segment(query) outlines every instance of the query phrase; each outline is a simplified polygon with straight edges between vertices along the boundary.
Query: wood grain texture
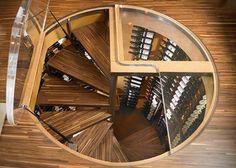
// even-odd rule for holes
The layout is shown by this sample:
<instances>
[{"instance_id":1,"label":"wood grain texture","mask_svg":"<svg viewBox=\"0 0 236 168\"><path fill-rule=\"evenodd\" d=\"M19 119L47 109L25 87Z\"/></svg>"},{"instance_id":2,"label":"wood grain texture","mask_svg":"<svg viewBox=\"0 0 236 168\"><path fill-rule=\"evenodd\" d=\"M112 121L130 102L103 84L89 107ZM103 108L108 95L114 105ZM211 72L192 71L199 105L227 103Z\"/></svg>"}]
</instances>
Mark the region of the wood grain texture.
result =
<instances>
[{"instance_id":1,"label":"wood grain texture","mask_svg":"<svg viewBox=\"0 0 236 168\"><path fill-rule=\"evenodd\" d=\"M102 91L106 93L109 93L109 82L103 75L94 65L94 64L85 58L79 56L75 54L70 51L63 49L57 54L48 61L49 66L50 66L58 70L75 78L79 80L96 88L97 89Z\"/></svg>"},{"instance_id":2,"label":"wood grain texture","mask_svg":"<svg viewBox=\"0 0 236 168\"><path fill-rule=\"evenodd\" d=\"M85 110L81 110L79 111L73 111L53 112L45 112L40 116L44 121L52 126L62 133L66 137L70 136L91 126L110 117L110 114L100 110L90 110L92 111ZM52 130L46 126L45 127L49 133L55 137L56 139L61 140L61 137Z\"/></svg>"},{"instance_id":3,"label":"wood grain texture","mask_svg":"<svg viewBox=\"0 0 236 168\"><path fill-rule=\"evenodd\" d=\"M113 130L111 129L109 129L105 136L98 146L97 147L92 153L91 156L97 159L108 161L112 161L112 157L113 141Z\"/></svg>"},{"instance_id":4,"label":"wood grain texture","mask_svg":"<svg viewBox=\"0 0 236 168\"><path fill-rule=\"evenodd\" d=\"M160 143L160 141L154 128L150 126L146 128L132 134L126 138L120 141L121 147L127 157L129 161L136 161L145 159L160 155L161 154L165 152L165 148Z\"/></svg>"},{"instance_id":5,"label":"wood grain texture","mask_svg":"<svg viewBox=\"0 0 236 168\"><path fill-rule=\"evenodd\" d=\"M113 136L113 144L112 157L112 161L115 162L128 162L129 160L128 161L127 157L123 151L120 145L115 136Z\"/></svg>"},{"instance_id":6,"label":"wood grain texture","mask_svg":"<svg viewBox=\"0 0 236 168\"><path fill-rule=\"evenodd\" d=\"M112 124L106 121L102 121L90 127L85 130L80 134L72 139L72 141L78 145L78 147L77 151L81 153L89 156L93 156L93 153L98 147L102 142L105 137L106 139L106 134L108 133L110 128Z\"/></svg>"},{"instance_id":7,"label":"wood grain texture","mask_svg":"<svg viewBox=\"0 0 236 168\"><path fill-rule=\"evenodd\" d=\"M18 125L14 126L14 127L6 123L5 123L3 132L0 138L0 167L10 167L39 168L46 167L51 168L55 168L60 166L63 167L70 165L72 167L90 167L89 163L82 158L74 162L69 161L73 155L65 151L49 140L38 128L32 120L28 112L20 110L17 116ZM75 163L80 160L82 163ZM18 152L21 151L21 153Z\"/></svg>"},{"instance_id":8,"label":"wood grain texture","mask_svg":"<svg viewBox=\"0 0 236 168\"><path fill-rule=\"evenodd\" d=\"M97 159L113 162L127 162L128 160L126 156L121 148L120 144L119 143L113 133L113 129L109 129L109 130L101 142L98 146L93 152L91 156Z\"/></svg>"},{"instance_id":9,"label":"wood grain texture","mask_svg":"<svg viewBox=\"0 0 236 168\"><path fill-rule=\"evenodd\" d=\"M143 165L143 167L164 168L223 168L236 168L236 161L235 157L236 153L236 104L235 106L236 98L235 94L236 90L236 56L236 37L236 13L235 2L231 0L217 0L211 1L203 0L189 1L185 0L157 1L150 0L140 1L127 0L109 1L100 0L96 1L92 1L88 0L79 2L75 0L67 1L71 3L70 5L63 0L51 1L51 9L57 17L61 17L72 12L86 8L116 3L136 5L149 8L160 12L174 18L182 23L199 36L210 51L216 63L218 69L220 81L220 95L218 105L212 119L209 124L200 136L189 145L174 155L167 157L153 163ZM24 114L17 126L13 127L5 123L2 134L0 137L0 165L3 167L65 167L109 167L99 165L74 156L53 143L43 134L40 131L28 114ZM0 1L0 50L0 79L1 101L5 101L5 85L8 47L9 43L11 27L17 10L20 3L18 0ZM49 19L53 20L50 16Z\"/></svg>"},{"instance_id":10,"label":"wood grain texture","mask_svg":"<svg viewBox=\"0 0 236 168\"><path fill-rule=\"evenodd\" d=\"M139 109L135 109L137 110L124 111L120 110L115 112L114 127L113 125L114 130L114 134L115 134L118 141L119 141L133 134L138 131L150 126L150 124L146 118L144 116L141 110ZM141 101L143 100L142 98Z\"/></svg>"},{"instance_id":11,"label":"wood grain texture","mask_svg":"<svg viewBox=\"0 0 236 168\"><path fill-rule=\"evenodd\" d=\"M73 31L74 35L76 36L77 40L79 40L86 50L87 51L98 66L101 69L108 79L110 79L110 62L109 35L109 30L107 26L103 23L97 22L99 23L95 23L87 25Z\"/></svg>"},{"instance_id":12,"label":"wood grain texture","mask_svg":"<svg viewBox=\"0 0 236 168\"><path fill-rule=\"evenodd\" d=\"M73 80L69 82L63 81L63 80L56 77L49 76L44 79L43 87L40 90L38 97L37 104L42 105L63 105L84 106L100 106L98 107L104 106L106 107L110 104L108 104L108 99L107 97L90 90L83 88L80 83L74 80Z\"/></svg>"}]
</instances>

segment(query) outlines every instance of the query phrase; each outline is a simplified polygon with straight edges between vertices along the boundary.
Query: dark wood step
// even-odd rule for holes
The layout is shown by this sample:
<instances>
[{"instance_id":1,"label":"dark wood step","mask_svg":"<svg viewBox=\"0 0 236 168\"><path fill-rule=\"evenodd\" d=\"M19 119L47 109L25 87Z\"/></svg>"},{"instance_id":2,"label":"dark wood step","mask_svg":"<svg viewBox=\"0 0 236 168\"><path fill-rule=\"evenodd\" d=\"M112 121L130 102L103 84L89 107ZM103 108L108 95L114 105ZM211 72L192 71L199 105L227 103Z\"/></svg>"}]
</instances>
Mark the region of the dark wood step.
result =
<instances>
[{"instance_id":1,"label":"dark wood step","mask_svg":"<svg viewBox=\"0 0 236 168\"><path fill-rule=\"evenodd\" d=\"M92 156L96 148L100 145L110 128L112 124L113 123L111 123L107 121L103 121L88 128L75 137L72 138L72 142L76 143L78 146L78 147L77 151L83 154L90 156Z\"/></svg>"},{"instance_id":2,"label":"dark wood step","mask_svg":"<svg viewBox=\"0 0 236 168\"><path fill-rule=\"evenodd\" d=\"M120 141L121 146L129 161L136 161L150 158L156 156L157 156L165 152L165 147L161 144L156 132L154 128L150 126L137 132Z\"/></svg>"},{"instance_id":3,"label":"dark wood step","mask_svg":"<svg viewBox=\"0 0 236 168\"><path fill-rule=\"evenodd\" d=\"M120 145L113 133L113 129L111 128L110 128L105 136L101 142L98 146L92 153L90 156L97 159L102 160L114 162L127 162L128 160L126 156L122 150Z\"/></svg>"},{"instance_id":4,"label":"dark wood step","mask_svg":"<svg viewBox=\"0 0 236 168\"><path fill-rule=\"evenodd\" d=\"M121 147L115 136L113 136L113 143L112 158L112 162L128 162L127 156L126 156Z\"/></svg>"},{"instance_id":5,"label":"dark wood step","mask_svg":"<svg viewBox=\"0 0 236 168\"><path fill-rule=\"evenodd\" d=\"M90 24L79 28L73 31L73 33L75 36L80 42L86 50L89 53L93 60L102 71L105 75L106 77L110 79L110 58L109 39L109 30L105 23L101 22L95 22L97 23Z\"/></svg>"},{"instance_id":6,"label":"dark wood step","mask_svg":"<svg viewBox=\"0 0 236 168\"><path fill-rule=\"evenodd\" d=\"M111 129L110 128L101 142L98 146L93 152L91 155L91 157L101 160L110 161L112 161L112 157L113 143L113 130Z\"/></svg>"},{"instance_id":7,"label":"dark wood step","mask_svg":"<svg viewBox=\"0 0 236 168\"><path fill-rule=\"evenodd\" d=\"M70 45L69 45L63 48L66 50L70 51L79 56L83 56L80 52L75 49L72 44Z\"/></svg>"},{"instance_id":8,"label":"dark wood step","mask_svg":"<svg viewBox=\"0 0 236 168\"><path fill-rule=\"evenodd\" d=\"M101 72L101 71L97 69L95 65L90 61L85 58L81 57L74 53L68 50L64 49L61 50L61 51L54 56L48 61L48 65L58 70L75 78L83 82L96 88L97 89L102 91L106 93L109 93L109 80L107 80Z\"/></svg>"},{"instance_id":9,"label":"dark wood step","mask_svg":"<svg viewBox=\"0 0 236 168\"><path fill-rule=\"evenodd\" d=\"M46 122L55 128L59 131L65 136L67 137L72 135L87 128L104 120L105 120L111 116L111 115L104 111L100 110L83 110L79 111L73 111L53 112L43 112L40 117ZM62 140L62 138L52 130L46 126L45 126L48 132L53 135L56 139L61 140Z\"/></svg>"},{"instance_id":10,"label":"dark wood step","mask_svg":"<svg viewBox=\"0 0 236 168\"><path fill-rule=\"evenodd\" d=\"M51 76L47 76L44 80L44 82L38 95L38 97L37 104L42 105L64 105L85 106L100 106L98 107L105 106L109 106L108 99L109 98L105 96L97 93L95 91L91 91L82 87L80 82L73 80L69 82L63 81L63 80L56 77Z\"/></svg>"}]
</instances>

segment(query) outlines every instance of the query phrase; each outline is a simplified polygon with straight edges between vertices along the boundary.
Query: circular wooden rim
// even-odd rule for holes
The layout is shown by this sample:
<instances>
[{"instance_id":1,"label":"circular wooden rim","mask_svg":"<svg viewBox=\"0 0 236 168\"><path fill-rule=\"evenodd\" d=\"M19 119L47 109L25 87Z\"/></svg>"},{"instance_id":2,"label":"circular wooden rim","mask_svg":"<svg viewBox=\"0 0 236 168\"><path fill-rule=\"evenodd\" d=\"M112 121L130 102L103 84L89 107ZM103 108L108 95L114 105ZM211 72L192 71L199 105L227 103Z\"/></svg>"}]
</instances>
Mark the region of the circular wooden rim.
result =
<instances>
[{"instance_id":1,"label":"circular wooden rim","mask_svg":"<svg viewBox=\"0 0 236 168\"><path fill-rule=\"evenodd\" d=\"M211 104L209 109L205 114L204 119L198 128L194 132L190 137L176 147L160 155L151 158L138 161L128 162L112 162L100 160L93 158L77 152L71 149L57 140L50 134L47 131L35 117L31 113L30 115L32 119L45 136L46 136L54 143L63 149L75 155L76 156L86 160L89 161L99 164L109 166L118 166L116 167L125 166L134 166L141 165L153 162L170 155L182 149L189 144L198 136L199 136L206 126L210 120L211 116L212 116L217 104L219 92L219 81L216 67L212 57L211 57L210 53L198 37L182 24L172 18L165 15L161 13L148 9L129 5L125 5L125 7L147 12L158 16L163 18L170 23L179 27L188 33L191 37L199 46L201 50L204 54L209 60L212 64L214 71L212 74L213 80L213 95ZM94 8L86 9L70 14L62 18L60 18L59 22L63 23L64 22L69 18L73 18L79 15L84 14L88 12L99 10L109 9L110 7L114 7L114 5L109 6L99 7ZM44 31L47 36L47 32L53 31L57 26L56 22L50 26ZM122 6L124 5L119 5Z\"/></svg>"}]
</instances>

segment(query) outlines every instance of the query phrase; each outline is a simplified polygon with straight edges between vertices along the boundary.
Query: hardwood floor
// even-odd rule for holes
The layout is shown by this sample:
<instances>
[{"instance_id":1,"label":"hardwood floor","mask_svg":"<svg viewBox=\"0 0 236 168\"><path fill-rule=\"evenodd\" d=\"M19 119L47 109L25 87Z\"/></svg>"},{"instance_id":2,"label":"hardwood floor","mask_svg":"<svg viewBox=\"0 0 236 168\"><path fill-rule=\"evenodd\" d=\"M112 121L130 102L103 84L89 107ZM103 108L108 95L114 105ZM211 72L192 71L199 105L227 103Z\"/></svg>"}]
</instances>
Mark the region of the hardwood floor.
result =
<instances>
[{"instance_id":1,"label":"hardwood floor","mask_svg":"<svg viewBox=\"0 0 236 168\"><path fill-rule=\"evenodd\" d=\"M217 107L212 119L202 134L187 147L173 155L162 159L153 163L143 165L143 167L178 168L232 168L236 167L236 84L236 8L235 1L231 0L216 0L212 1L202 0L195 1L175 0L168 1L166 0L159 1L147 0L144 1L122 0L117 1L105 0L92 1L88 0L79 2L75 0L70 1L73 5L63 4L67 2L63 0L51 1L51 9L57 17L60 17L77 10L115 3L136 5L156 10L173 18L187 26L191 30L200 37L213 56L218 69L220 82L220 95ZM2 134L0 137L0 167L90 167L107 167L96 164L77 157L62 149L47 138L38 128L28 115L24 115L19 121L18 125L13 127L5 123ZM19 0L0 1L0 99L1 103L5 101L5 88L6 70L11 26L20 2Z\"/></svg>"}]
</instances>

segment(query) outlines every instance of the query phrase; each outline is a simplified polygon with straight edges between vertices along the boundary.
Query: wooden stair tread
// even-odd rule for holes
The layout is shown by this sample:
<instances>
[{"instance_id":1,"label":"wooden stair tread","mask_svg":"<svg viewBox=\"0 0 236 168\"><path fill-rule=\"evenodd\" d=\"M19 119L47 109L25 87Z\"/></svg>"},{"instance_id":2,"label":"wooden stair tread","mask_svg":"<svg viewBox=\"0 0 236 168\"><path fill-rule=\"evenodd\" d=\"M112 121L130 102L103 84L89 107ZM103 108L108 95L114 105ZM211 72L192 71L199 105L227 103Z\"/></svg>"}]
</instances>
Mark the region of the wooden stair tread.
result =
<instances>
[{"instance_id":1,"label":"wooden stair tread","mask_svg":"<svg viewBox=\"0 0 236 168\"><path fill-rule=\"evenodd\" d=\"M108 161L112 161L112 157L113 143L113 130L111 129L109 129L107 133L101 142L96 149L92 152L91 157L102 160Z\"/></svg>"},{"instance_id":2,"label":"wooden stair tread","mask_svg":"<svg viewBox=\"0 0 236 168\"><path fill-rule=\"evenodd\" d=\"M49 76L44 79L44 82L38 96L37 104L42 105L65 105L86 106L109 106L108 99L109 98L105 96L97 93L93 91L88 90L82 87L80 83L76 81L71 80L73 81L68 82L64 81L63 80L56 77Z\"/></svg>"},{"instance_id":3,"label":"wooden stair tread","mask_svg":"<svg viewBox=\"0 0 236 168\"><path fill-rule=\"evenodd\" d=\"M156 156L161 154L165 152L165 147L161 144L156 132L154 128L150 126L137 132L120 141L120 143L124 152L130 161L134 161L141 160Z\"/></svg>"},{"instance_id":4,"label":"wooden stair tread","mask_svg":"<svg viewBox=\"0 0 236 168\"><path fill-rule=\"evenodd\" d=\"M113 143L112 158L112 162L128 162L128 160L120 145L115 136L113 136Z\"/></svg>"},{"instance_id":5,"label":"wooden stair tread","mask_svg":"<svg viewBox=\"0 0 236 168\"><path fill-rule=\"evenodd\" d=\"M72 142L76 143L78 146L78 147L77 151L81 153L89 156L93 155L93 153L103 140L110 128L112 124L112 123L106 121L102 121L88 128L78 135L76 137L72 138Z\"/></svg>"},{"instance_id":6,"label":"wooden stair tread","mask_svg":"<svg viewBox=\"0 0 236 168\"><path fill-rule=\"evenodd\" d=\"M113 133L113 129L109 129L107 133L104 137L100 144L97 147L92 153L90 156L97 159L102 160L114 162L128 162L128 160L126 156L122 150L120 145Z\"/></svg>"},{"instance_id":7,"label":"wooden stair tread","mask_svg":"<svg viewBox=\"0 0 236 168\"><path fill-rule=\"evenodd\" d=\"M72 44L69 45L63 48L70 51L78 55L82 56L79 51L76 50Z\"/></svg>"},{"instance_id":8,"label":"wooden stair tread","mask_svg":"<svg viewBox=\"0 0 236 168\"><path fill-rule=\"evenodd\" d=\"M109 82L104 76L101 72L102 71L98 70L94 64L85 58L81 57L70 51L65 49L62 49L61 51L54 56L48 61L48 65L58 70L75 78L96 88L97 89L102 91L106 93L109 93Z\"/></svg>"},{"instance_id":9,"label":"wooden stair tread","mask_svg":"<svg viewBox=\"0 0 236 168\"><path fill-rule=\"evenodd\" d=\"M99 22L95 22L97 23L90 24L79 28L73 31L73 33L83 46L90 55L94 61L106 76L108 78L110 78L110 58L109 39L109 30L105 23Z\"/></svg>"},{"instance_id":10,"label":"wooden stair tread","mask_svg":"<svg viewBox=\"0 0 236 168\"><path fill-rule=\"evenodd\" d=\"M52 126L62 133L63 135L67 137L72 135L89 127L110 117L110 116L111 115L104 111L100 110L89 110L91 111L85 110L81 110L83 111L75 111L55 112L43 112L40 116L40 118L44 120L44 121ZM54 136L57 140L62 140L62 138L57 134L53 131L47 127L46 126L47 131Z\"/></svg>"}]
</instances>

